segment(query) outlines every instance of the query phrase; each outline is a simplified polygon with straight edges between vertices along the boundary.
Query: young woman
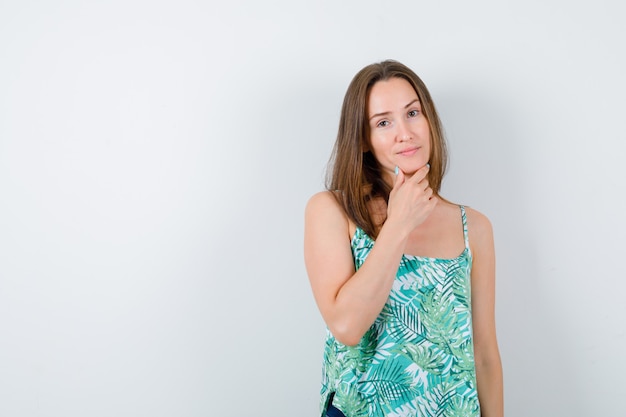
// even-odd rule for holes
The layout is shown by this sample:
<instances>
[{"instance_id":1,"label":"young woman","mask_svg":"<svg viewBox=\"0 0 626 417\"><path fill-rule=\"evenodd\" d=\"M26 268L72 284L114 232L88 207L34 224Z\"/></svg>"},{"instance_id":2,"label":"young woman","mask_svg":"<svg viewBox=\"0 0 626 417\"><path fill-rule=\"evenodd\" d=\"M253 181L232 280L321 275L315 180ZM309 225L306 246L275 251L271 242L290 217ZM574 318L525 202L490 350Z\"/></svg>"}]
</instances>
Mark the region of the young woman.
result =
<instances>
[{"instance_id":1,"label":"young woman","mask_svg":"<svg viewBox=\"0 0 626 417\"><path fill-rule=\"evenodd\" d=\"M495 269L493 236L489 220L476 210L450 203L439 195L447 160L447 152L440 122L428 90L414 71L395 61L384 61L364 68L354 77L345 95L329 178L327 191L314 195L307 204L305 216L305 262L315 299L328 329L324 355L321 410L323 416L488 416L503 416L502 371L496 338L494 313Z\"/></svg>"}]
</instances>

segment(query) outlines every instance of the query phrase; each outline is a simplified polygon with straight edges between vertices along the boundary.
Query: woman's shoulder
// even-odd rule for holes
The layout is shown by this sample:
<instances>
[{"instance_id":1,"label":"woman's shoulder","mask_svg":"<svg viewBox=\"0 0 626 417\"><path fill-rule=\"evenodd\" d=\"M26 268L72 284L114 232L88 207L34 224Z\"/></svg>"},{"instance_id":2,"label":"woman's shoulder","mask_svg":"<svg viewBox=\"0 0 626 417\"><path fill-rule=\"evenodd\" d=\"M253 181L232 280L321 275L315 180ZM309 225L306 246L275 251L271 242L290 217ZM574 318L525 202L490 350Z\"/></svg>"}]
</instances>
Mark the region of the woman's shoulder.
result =
<instances>
[{"instance_id":1,"label":"woman's shoulder","mask_svg":"<svg viewBox=\"0 0 626 417\"><path fill-rule=\"evenodd\" d=\"M491 245L493 240L493 231L491 222L487 216L479 211L471 207L464 206L467 222L467 227L470 243L474 246L482 246L485 244Z\"/></svg>"},{"instance_id":2,"label":"woman's shoulder","mask_svg":"<svg viewBox=\"0 0 626 417\"><path fill-rule=\"evenodd\" d=\"M488 217L479 211L471 207L467 206L463 206L466 214L468 225L471 225L475 230L484 231L488 231L490 232L492 228L491 223Z\"/></svg>"},{"instance_id":3,"label":"woman's shoulder","mask_svg":"<svg viewBox=\"0 0 626 417\"><path fill-rule=\"evenodd\" d=\"M326 190L317 193L311 196L307 203L305 211L306 216L340 218L347 221L347 216L343 208L339 202L335 191L330 191Z\"/></svg>"},{"instance_id":4,"label":"woman's shoulder","mask_svg":"<svg viewBox=\"0 0 626 417\"><path fill-rule=\"evenodd\" d=\"M437 204L442 213L440 219L455 225L459 222L460 210L462 208L465 214L465 219L468 231L470 242L483 239L483 238L492 234L492 228L491 223L487 216L472 207L454 203L444 199Z\"/></svg>"},{"instance_id":5,"label":"woman's shoulder","mask_svg":"<svg viewBox=\"0 0 626 417\"><path fill-rule=\"evenodd\" d=\"M306 206L305 213L305 229L312 230L311 228L316 229L318 234L327 238L337 233L339 237L344 235L351 236L350 232L354 228L338 199L334 191L323 191L315 194L310 198Z\"/></svg>"},{"instance_id":6,"label":"woman's shoulder","mask_svg":"<svg viewBox=\"0 0 626 417\"><path fill-rule=\"evenodd\" d=\"M317 211L318 210L340 209L341 208L335 193L337 192L325 190L314 194L310 197L307 203L306 208L307 212L311 210Z\"/></svg>"}]
</instances>

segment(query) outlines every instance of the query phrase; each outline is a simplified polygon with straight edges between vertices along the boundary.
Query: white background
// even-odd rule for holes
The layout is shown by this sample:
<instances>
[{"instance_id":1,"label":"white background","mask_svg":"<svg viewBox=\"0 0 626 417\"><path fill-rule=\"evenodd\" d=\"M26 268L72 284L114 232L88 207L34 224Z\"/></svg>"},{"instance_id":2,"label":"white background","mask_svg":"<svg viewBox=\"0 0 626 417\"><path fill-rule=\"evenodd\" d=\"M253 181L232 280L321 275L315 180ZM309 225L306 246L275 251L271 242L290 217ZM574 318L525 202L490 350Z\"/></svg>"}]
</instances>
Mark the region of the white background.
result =
<instances>
[{"instance_id":1,"label":"white background","mask_svg":"<svg viewBox=\"0 0 626 417\"><path fill-rule=\"evenodd\" d=\"M623 416L626 270L625 123L626 74L624 8L621 1L344 1L56 1L0 1L0 416L317 416L324 328L310 291L302 255L303 210L309 196L323 187L324 169L334 141L342 97L352 76L364 65L391 57L411 66L427 83L443 118L451 150L451 168L442 189L447 199L472 206L489 215L495 229L498 258L497 297L498 330L505 375L506 415L511 416Z\"/></svg>"}]
</instances>

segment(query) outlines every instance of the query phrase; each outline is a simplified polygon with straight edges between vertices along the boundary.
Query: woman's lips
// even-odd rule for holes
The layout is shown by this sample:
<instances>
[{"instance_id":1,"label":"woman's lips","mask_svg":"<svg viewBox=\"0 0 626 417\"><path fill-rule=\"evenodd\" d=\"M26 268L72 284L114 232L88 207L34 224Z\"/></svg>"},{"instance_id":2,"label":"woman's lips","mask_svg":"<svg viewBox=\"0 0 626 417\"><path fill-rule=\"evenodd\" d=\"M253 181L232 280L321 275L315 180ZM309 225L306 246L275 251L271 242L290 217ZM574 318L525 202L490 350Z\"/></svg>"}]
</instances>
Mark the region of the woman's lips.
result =
<instances>
[{"instance_id":1,"label":"woman's lips","mask_svg":"<svg viewBox=\"0 0 626 417\"><path fill-rule=\"evenodd\" d=\"M398 152L399 155L406 156L411 156L416 153L419 149L419 147L411 147Z\"/></svg>"}]
</instances>

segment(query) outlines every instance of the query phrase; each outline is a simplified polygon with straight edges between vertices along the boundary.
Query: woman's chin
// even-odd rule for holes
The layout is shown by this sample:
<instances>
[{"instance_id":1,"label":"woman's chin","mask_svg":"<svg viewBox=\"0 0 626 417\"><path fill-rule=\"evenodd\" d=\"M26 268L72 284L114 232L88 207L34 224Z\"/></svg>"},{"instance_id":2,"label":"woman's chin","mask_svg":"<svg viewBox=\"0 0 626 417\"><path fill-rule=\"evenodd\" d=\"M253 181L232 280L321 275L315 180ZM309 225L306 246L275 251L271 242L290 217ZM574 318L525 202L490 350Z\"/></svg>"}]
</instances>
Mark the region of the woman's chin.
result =
<instances>
[{"instance_id":1,"label":"woman's chin","mask_svg":"<svg viewBox=\"0 0 626 417\"><path fill-rule=\"evenodd\" d=\"M400 168L404 173L405 175L410 176L414 175L416 172L424 166L427 164L425 163L423 164L418 166L414 164L412 164L409 166L404 167L400 166Z\"/></svg>"},{"instance_id":2,"label":"woman's chin","mask_svg":"<svg viewBox=\"0 0 626 417\"><path fill-rule=\"evenodd\" d=\"M403 170L404 174L409 177L414 175L418 170L418 168L413 167L409 167L405 170Z\"/></svg>"}]
</instances>

